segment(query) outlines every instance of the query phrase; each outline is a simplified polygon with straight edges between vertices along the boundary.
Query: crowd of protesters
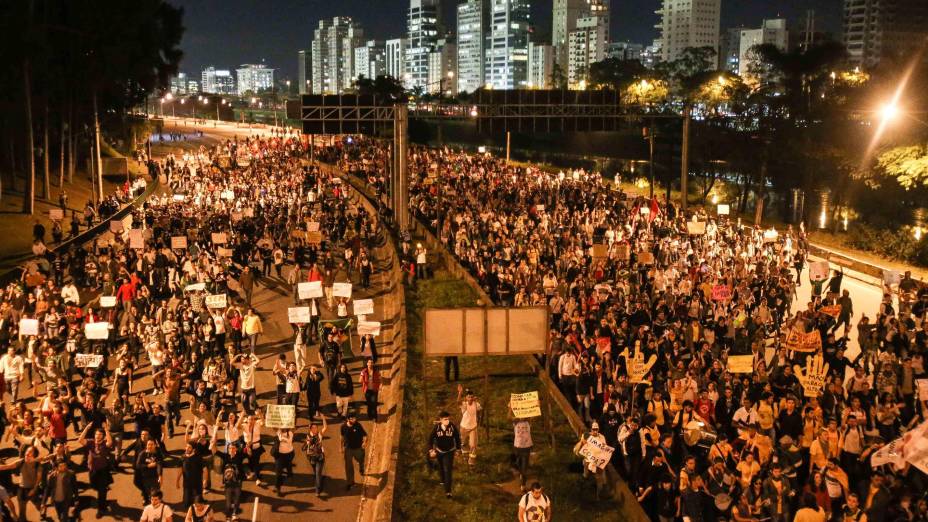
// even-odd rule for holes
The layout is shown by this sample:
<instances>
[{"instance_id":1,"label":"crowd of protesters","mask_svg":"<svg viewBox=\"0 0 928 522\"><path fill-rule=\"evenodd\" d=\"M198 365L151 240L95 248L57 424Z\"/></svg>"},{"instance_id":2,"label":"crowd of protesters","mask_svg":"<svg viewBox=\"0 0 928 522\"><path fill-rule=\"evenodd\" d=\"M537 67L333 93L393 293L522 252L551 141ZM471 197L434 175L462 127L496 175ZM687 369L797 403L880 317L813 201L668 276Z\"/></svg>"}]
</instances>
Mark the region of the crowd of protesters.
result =
<instances>
[{"instance_id":1,"label":"crowd of protesters","mask_svg":"<svg viewBox=\"0 0 928 522\"><path fill-rule=\"evenodd\" d=\"M494 156L420 147L410 151L410 209L469 270L499 306L548 306L551 314L551 376L588 426L575 451L592 441L615 448L610 460L653 521L753 520L928 521L926 465L914 466L886 446L904 434L925 438L926 403L917 382L925 377L924 355L928 346L928 291L907 275L883 289L884 297L877 310L857 310L840 271L812 274L807 236L802 226L778 232L748 225L701 207L683 214L672 204L630 195L596 173L581 170L552 173L530 166L509 165ZM387 152L373 144L361 142L334 149L342 164L379 191L389 190L382 168ZM608 494L606 472L586 459L583 471L595 496ZM819 334L820 348L789 344L787 333ZM823 370L821 391L806 392L804 384L815 363ZM754 356L746 373L729 372L729 356ZM630 383L629 366L643 364L647 372ZM811 283L811 298L799 298L801 279ZM444 445L461 449L460 433L457 442Z\"/></svg>"},{"instance_id":2,"label":"crowd of protesters","mask_svg":"<svg viewBox=\"0 0 928 522\"><path fill-rule=\"evenodd\" d=\"M144 506L141 521L170 521L173 508L164 502L164 492L182 491L183 502L172 507L188 521L212 520L214 509L234 520L243 502L243 483L253 480L260 488L273 460L274 495L284 497L295 466L307 465L314 478L315 494L326 497L324 435L328 427L322 390L325 385L337 396L340 428L349 491L354 484L355 463L363 475L367 434L350 404L354 389L342 343L351 332L320 319L324 310L343 310L346 299L333 296L333 283L350 282L353 272L365 287L373 269L371 250L379 233L376 219L351 203L339 180L307 163L306 143L297 135L275 130L271 135L228 140L214 147L149 161L152 176L160 176L163 190L106 233L85 244L46 252L0 294L0 369L5 400L0 408L0 446L7 457L0 468L0 505L5 517L26 520L29 503L45 516L52 506L58 521L88 519L86 502L77 502L81 490L92 491L97 517L113 513L113 507ZM308 430L264 427L264 403L256 374L266 318L273 303L254 299L257 285L265 285L312 310L310 323L293 325L293 345L274 343L276 404L294 405L308 421ZM373 363L360 374L369 418L376 419L380 376ZM115 501L110 491L116 474L129 474L139 497L121 495ZM318 281L324 289L322 298L300 299L298 284ZM366 335L362 353L376 358L375 339ZM214 489L224 493L224 502L206 498ZM318 351L311 357L308 349L318 342ZM299 407L305 394L305 414ZM298 451L307 459L293 459Z\"/></svg>"}]
</instances>

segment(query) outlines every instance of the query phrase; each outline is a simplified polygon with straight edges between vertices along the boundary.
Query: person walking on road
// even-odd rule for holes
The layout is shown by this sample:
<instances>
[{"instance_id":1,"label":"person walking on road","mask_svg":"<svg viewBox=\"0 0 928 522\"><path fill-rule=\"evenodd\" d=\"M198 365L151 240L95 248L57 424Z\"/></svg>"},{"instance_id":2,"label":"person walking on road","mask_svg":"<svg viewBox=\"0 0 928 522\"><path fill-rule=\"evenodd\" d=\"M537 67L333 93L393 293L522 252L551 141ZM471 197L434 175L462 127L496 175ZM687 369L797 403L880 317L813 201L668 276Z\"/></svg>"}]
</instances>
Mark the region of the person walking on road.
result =
<instances>
[{"instance_id":1,"label":"person walking on road","mask_svg":"<svg viewBox=\"0 0 928 522\"><path fill-rule=\"evenodd\" d=\"M349 408L353 392L353 380L345 364L340 364L331 382L332 390L336 398L336 406L338 415L343 418L348 417Z\"/></svg>"},{"instance_id":2,"label":"person walking on road","mask_svg":"<svg viewBox=\"0 0 928 522\"><path fill-rule=\"evenodd\" d=\"M284 496L281 489L284 483L285 473L288 477L293 475L293 468L294 448L293 444L294 434L292 429L278 429L276 436L277 440L272 451L275 462L275 493L280 497Z\"/></svg>"},{"instance_id":3,"label":"person walking on road","mask_svg":"<svg viewBox=\"0 0 928 522\"><path fill-rule=\"evenodd\" d=\"M218 452L216 446L218 429L214 433L210 448L214 456L218 457L222 461L221 474L225 494L226 508L226 519L233 521L239 520L237 515L239 511L242 492L242 485L245 472L245 454L239 448L239 444L228 444L228 452Z\"/></svg>"},{"instance_id":4,"label":"person walking on road","mask_svg":"<svg viewBox=\"0 0 928 522\"><path fill-rule=\"evenodd\" d=\"M108 427L104 423L104 429L96 429L93 440L86 440L86 434L94 424L88 423L79 437L78 444L87 450L87 464L90 485L95 491L97 495L97 518L101 517L106 514L108 507L107 499L109 487L113 482L111 464L113 460L113 441Z\"/></svg>"},{"instance_id":5,"label":"person walking on road","mask_svg":"<svg viewBox=\"0 0 928 522\"><path fill-rule=\"evenodd\" d=\"M539 482L533 482L530 491L525 493L519 501L518 522L522 522L551 521L551 503L549 497L545 495L542 487Z\"/></svg>"},{"instance_id":6,"label":"person walking on road","mask_svg":"<svg viewBox=\"0 0 928 522\"><path fill-rule=\"evenodd\" d=\"M254 277L249 266L245 266L239 280L239 284L245 295L245 301L246 307L251 307L251 304L254 287Z\"/></svg>"},{"instance_id":7,"label":"person walking on road","mask_svg":"<svg viewBox=\"0 0 928 522\"><path fill-rule=\"evenodd\" d=\"M354 485L355 472L353 460L357 462L359 474L363 476L365 472L364 468L365 462L365 449L367 442L367 434L362 425L358 422L355 414L349 413L347 417L347 422L341 426L341 431L342 439L341 450L343 454L346 478L346 491L351 489Z\"/></svg>"},{"instance_id":8,"label":"person walking on road","mask_svg":"<svg viewBox=\"0 0 928 522\"><path fill-rule=\"evenodd\" d=\"M47 502L52 501L59 522L69 522L75 519L68 513L77 498L77 486L75 473L69 469L67 460L63 458L57 458L54 471L48 476L43 497L41 513L44 519L47 508Z\"/></svg>"},{"instance_id":9,"label":"person walking on road","mask_svg":"<svg viewBox=\"0 0 928 522\"><path fill-rule=\"evenodd\" d=\"M307 376L303 385L306 394L308 406L308 417L311 422L320 410L321 392L321 383L326 378L316 365L310 365Z\"/></svg>"},{"instance_id":10,"label":"person walking on road","mask_svg":"<svg viewBox=\"0 0 928 522\"><path fill-rule=\"evenodd\" d=\"M367 408L368 420L377 421L377 414L378 396L381 385L381 377L380 372L375 368L373 359L367 359L366 366L361 373L361 380L362 392L364 395Z\"/></svg>"},{"instance_id":11,"label":"person walking on road","mask_svg":"<svg viewBox=\"0 0 928 522\"><path fill-rule=\"evenodd\" d=\"M263 327L261 319L255 312L255 310L249 306L245 317L244 317L242 326L244 335L247 337L250 351L253 354L256 348L258 336L263 333Z\"/></svg>"},{"instance_id":12,"label":"person walking on road","mask_svg":"<svg viewBox=\"0 0 928 522\"><path fill-rule=\"evenodd\" d=\"M310 420L309 432L304 442L303 450L313 470L316 493L317 497L321 496L323 492L325 454L324 452L323 439L324 435L327 430L327 422L325 416L321 416L322 422L321 427Z\"/></svg>"},{"instance_id":13,"label":"person walking on road","mask_svg":"<svg viewBox=\"0 0 928 522\"><path fill-rule=\"evenodd\" d=\"M439 416L439 421L432 430L429 440L429 456L438 460L441 476L441 481L448 499L452 496L453 467L455 454L461 451L461 437L458 428L452 423L448 412L442 411Z\"/></svg>"},{"instance_id":14,"label":"person walking on road","mask_svg":"<svg viewBox=\"0 0 928 522\"><path fill-rule=\"evenodd\" d=\"M163 502L163 492L159 489L151 491L151 500L150 504L146 505L139 522L171 522L173 519L173 510Z\"/></svg>"}]
</instances>

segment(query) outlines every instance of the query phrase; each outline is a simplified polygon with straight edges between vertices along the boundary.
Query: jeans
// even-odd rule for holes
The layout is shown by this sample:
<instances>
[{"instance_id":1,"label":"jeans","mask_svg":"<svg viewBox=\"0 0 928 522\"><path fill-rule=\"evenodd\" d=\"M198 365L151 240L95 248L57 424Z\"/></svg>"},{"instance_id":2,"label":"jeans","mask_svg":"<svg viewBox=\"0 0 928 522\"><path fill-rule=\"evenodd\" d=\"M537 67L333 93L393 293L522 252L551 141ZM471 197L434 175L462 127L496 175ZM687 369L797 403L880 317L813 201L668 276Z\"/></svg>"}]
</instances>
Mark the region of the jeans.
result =
<instances>
[{"instance_id":1,"label":"jeans","mask_svg":"<svg viewBox=\"0 0 928 522\"><path fill-rule=\"evenodd\" d=\"M314 471L314 477L316 492L317 496L322 493L323 489L324 473L323 475L324 463L324 459L316 459L314 462L311 458L310 461L311 465Z\"/></svg>"},{"instance_id":2,"label":"jeans","mask_svg":"<svg viewBox=\"0 0 928 522\"><path fill-rule=\"evenodd\" d=\"M241 391L242 403L243 408L249 413L254 412L257 408L257 397L256 390L253 388L249 389Z\"/></svg>"},{"instance_id":3,"label":"jeans","mask_svg":"<svg viewBox=\"0 0 928 522\"><path fill-rule=\"evenodd\" d=\"M74 519L69 516L68 512L70 507L70 503L60 502L55 502L54 505L55 509L59 522L70 522Z\"/></svg>"},{"instance_id":4,"label":"jeans","mask_svg":"<svg viewBox=\"0 0 928 522\"><path fill-rule=\"evenodd\" d=\"M359 474L364 475L365 452L364 448L355 448L357 449L346 448L344 451L344 460L346 479L348 486L354 485L354 466L352 460L357 461Z\"/></svg>"},{"instance_id":5,"label":"jeans","mask_svg":"<svg viewBox=\"0 0 928 522\"><path fill-rule=\"evenodd\" d=\"M248 335L249 347L250 351L253 353L255 349L257 343L257 339L259 334L255 333L256 334L250 334Z\"/></svg>"},{"instance_id":6,"label":"jeans","mask_svg":"<svg viewBox=\"0 0 928 522\"><path fill-rule=\"evenodd\" d=\"M275 459L275 485L278 489L284 484L284 473L285 469L291 476L293 473L293 464L294 452L288 453L279 453Z\"/></svg>"},{"instance_id":7,"label":"jeans","mask_svg":"<svg viewBox=\"0 0 928 522\"><path fill-rule=\"evenodd\" d=\"M175 424L179 426L181 422L181 405L179 401L168 400L166 404L167 414L167 420L169 433L173 433Z\"/></svg>"},{"instance_id":8,"label":"jeans","mask_svg":"<svg viewBox=\"0 0 928 522\"><path fill-rule=\"evenodd\" d=\"M10 393L12 397L12 402L16 402L18 399L19 378L13 379L5 379L5 384L6 388Z\"/></svg>"},{"instance_id":9,"label":"jeans","mask_svg":"<svg viewBox=\"0 0 928 522\"><path fill-rule=\"evenodd\" d=\"M531 452L531 448L514 448L515 466L520 475L521 485L524 486L526 482L526 478Z\"/></svg>"},{"instance_id":10,"label":"jeans","mask_svg":"<svg viewBox=\"0 0 928 522\"><path fill-rule=\"evenodd\" d=\"M451 494L453 475L453 470L455 451L450 451L448 452L439 452L438 457L438 461L441 475L441 479L445 492Z\"/></svg>"},{"instance_id":11,"label":"jeans","mask_svg":"<svg viewBox=\"0 0 928 522\"><path fill-rule=\"evenodd\" d=\"M309 419L314 419L320 408L320 398L318 394L307 393L308 411Z\"/></svg>"},{"instance_id":12,"label":"jeans","mask_svg":"<svg viewBox=\"0 0 928 522\"><path fill-rule=\"evenodd\" d=\"M336 405L338 414L343 417L347 417L349 408L349 405L351 397L346 397L336 396Z\"/></svg>"},{"instance_id":13,"label":"jeans","mask_svg":"<svg viewBox=\"0 0 928 522\"><path fill-rule=\"evenodd\" d=\"M238 513L242 492L241 484L237 485L225 485L226 512L227 518L230 518Z\"/></svg>"},{"instance_id":14,"label":"jeans","mask_svg":"<svg viewBox=\"0 0 928 522\"><path fill-rule=\"evenodd\" d=\"M365 393L365 401L367 406L368 418L371 420L376 420L377 418L378 395L378 391L368 390Z\"/></svg>"},{"instance_id":15,"label":"jeans","mask_svg":"<svg viewBox=\"0 0 928 522\"><path fill-rule=\"evenodd\" d=\"M183 485L183 504L184 508L188 508L192 505L195 498L203 493L202 481L202 477L198 477L194 480L188 481L185 478Z\"/></svg>"}]
</instances>

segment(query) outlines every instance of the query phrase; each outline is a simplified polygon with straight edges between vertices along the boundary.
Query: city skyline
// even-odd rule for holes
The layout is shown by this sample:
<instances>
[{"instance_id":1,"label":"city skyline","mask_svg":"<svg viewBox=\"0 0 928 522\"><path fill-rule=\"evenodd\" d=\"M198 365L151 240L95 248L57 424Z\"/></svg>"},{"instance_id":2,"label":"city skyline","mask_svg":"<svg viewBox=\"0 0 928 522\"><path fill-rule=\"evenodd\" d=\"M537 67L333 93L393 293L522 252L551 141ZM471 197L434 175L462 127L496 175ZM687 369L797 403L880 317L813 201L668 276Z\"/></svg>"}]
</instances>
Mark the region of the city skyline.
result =
<instances>
[{"instance_id":1,"label":"city skyline","mask_svg":"<svg viewBox=\"0 0 928 522\"><path fill-rule=\"evenodd\" d=\"M312 0L274 0L270 5L242 0L217 1L213 0L170 0L173 4L184 8L187 30L181 44L184 54L180 69L194 77L207 66L233 69L244 63L264 63L275 70L275 77L282 80L297 78L297 51L310 48L313 33L320 19L330 19L336 16L350 16L360 23L365 32L365 38L383 40L406 37L406 16L409 0L345 0L335 3ZM758 26L766 18L785 17L796 25L807 9L816 9L817 28L840 35L843 0L789 0L771 6L761 0L723 0L721 28ZM610 29L611 41L630 41L648 45L660 34L654 27L661 18L653 12L660 8L661 0L647 0L639 2L613 2ZM536 33L544 34L550 43L552 16L552 0L531 0L531 17ZM444 0L441 4L445 25L450 30L455 29L456 9L461 0ZM241 13L263 8L260 16L241 16Z\"/></svg>"}]
</instances>

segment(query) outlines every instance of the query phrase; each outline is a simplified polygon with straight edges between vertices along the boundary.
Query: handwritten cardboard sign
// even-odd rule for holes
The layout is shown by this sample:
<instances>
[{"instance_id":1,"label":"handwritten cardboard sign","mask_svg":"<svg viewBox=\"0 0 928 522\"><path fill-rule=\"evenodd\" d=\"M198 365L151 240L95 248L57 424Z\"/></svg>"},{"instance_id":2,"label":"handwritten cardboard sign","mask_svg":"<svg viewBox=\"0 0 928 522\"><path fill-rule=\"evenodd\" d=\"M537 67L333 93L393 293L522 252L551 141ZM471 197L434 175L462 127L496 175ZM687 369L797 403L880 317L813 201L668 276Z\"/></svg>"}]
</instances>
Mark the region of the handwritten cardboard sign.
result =
<instances>
[{"instance_id":1,"label":"handwritten cardboard sign","mask_svg":"<svg viewBox=\"0 0 928 522\"><path fill-rule=\"evenodd\" d=\"M821 308L820 311L825 314L830 316L836 318L840 315L841 311L841 305L833 305L831 306L826 306Z\"/></svg>"},{"instance_id":2,"label":"handwritten cardboard sign","mask_svg":"<svg viewBox=\"0 0 928 522\"><path fill-rule=\"evenodd\" d=\"M731 373L745 373L749 374L754 372L753 364L754 355L730 355L728 358L728 371Z\"/></svg>"},{"instance_id":3,"label":"handwritten cardboard sign","mask_svg":"<svg viewBox=\"0 0 928 522\"><path fill-rule=\"evenodd\" d=\"M97 368L103 363L103 355L89 354L75 354L74 363L75 367L82 368L88 367L91 368Z\"/></svg>"},{"instance_id":4,"label":"handwritten cardboard sign","mask_svg":"<svg viewBox=\"0 0 928 522\"><path fill-rule=\"evenodd\" d=\"M712 299L715 301L727 301L731 299L731 289L726 285L714 285L712 288Z\"/></svg>"},{"instance_id":5,"label":"handwritten cardboard sign","mask_svg":"<svg viewBox=\"0 0 928 522\"><path fill-rule=\"evenodd\" d=\"M104 308L111 308L117 305L117 296L100 296L100 306Z\"/></svg>"},{"instance_id":6,"label":"handwritten cardboard sign","mask_svg":"<svg viewBox=\"0 0 928 522\"><path fill-rule=\"evenodd\" d=\"M514 418L524 418L541 417L541 412L539 396L537 391L522 393L511 393L510 406L513 412Z\"/></svg>"},{"instance_id":7,"label":"handwritten cardboard sign","mask_svg":"<svg viewBox=\"0 0 928 522\"><path fill-rule=\"evenodd\" d=\"M350 298L352 293L352 283L333 283L333 296L337 297L341 297Z\"/></svg>"},{"instance_id":8,"label":"handwritten cardboard sign","mask_svg":"<svg viewBox=\"0 0 928 522\"><path fill-rule=\"evenodd\" d=\"M302 282L297 284L298 297L302 299L322 298L323 292L321 281L312 281L310 282Z\"/></svg>"},{"instance_id":9,"label":"handwritten cardboard sign","mask_svg":"<svg viewBox=\"0 0 928 522\"><path fill-rule=\"evenodd\" d=\"M829 365L825 363L822 354L819 353L815 355L807 358L805 370L798 365L794 365L794 371L804 390L804 395L811 398L819 396L824 388L827 377Z\"/></svg>"},{"instance_id":10,"label":"handwritten cardboard sign","mask_svg":"<svg viewBox=\"0 0 928 522\"><path fill-rule=\"evenodd\" d=\"M144 237L142 229L130 229L129 232L129 247L132 249L144 249Z\"/></svg>"},{"instance_id":11,"label":"handwritten cardboard sign","mask_svg":"<svg viewBox=\"0 0 928 522\"><path fill-rule=\"evenodd\" d=\"M310 322L310 318L311 316L309 307L304 306L302 307L288 307L288 321L293 324L305 324Z\"/></svg>"},{"instance_id":12,"label":"handwritten cardboard sign","mask_svg":"<svg viewBox=\"0 0 928 522\"><path fill-rule=\"evenodd\" d=\"M115 220L111 220L109 223L109 229L111 233L117 234L123 232L123 222Z\"/></svg>"},{"instance_id":13,"label":"handwritten cardboard sign","mask_svg":"<svg viewBox=\"0 0 928 522\"><path fill-rule=\"evenodd\" d=\"M687 233L690 235L704 235L706 232L706 223L697 221L689 221L686 223L687 227Z\"/></svg>"},{"instance_id":14,"label":"handwritten cardboard sign","mask_svg":"<svg viewBox=\"0 0 928 522\"><path fill-rule=\"evenodd\" d=\"M609 462L614 451L613 447L607 445L606 443L593 438L588 438L579 451L579 453L591 467L595 467L599 469L604 469Z\"/></svg>"},{"instance_id":15,"label":"handwritten cardboard sign","mask_svg":"<svg viewBox=\"0 0 928 522\"><path fill-rule=\"evenodd\" d=\"M188 292L199 291L204 291L206 287L206 284L202 282L198 283L194 283L188 285L183 289Z\"/></svg>"},{"instance_id":16,"label":"handwritten cardboard sign","mask_svg":"<svg viewBox=\"0 0 928 522\"><path fill-rule=\"evenodd\" d=\"M218 257L223 258L231 258L233 255L233 250L228 248L223 248L221 247L217 249L217 253Z\"/></svg>"},{"instance_id":17,"label":"handwritten cardboard sign","mask_svg":"<svg viewBox=\"0 0 928 522\"><path fill-rule=\"evenodd\" d=\"M215 294L206 296L205 303L208 308L225 308L227 305L227 298L226 294Z\"/></svg>"},{"instance_id":18,"label":"handwritten cardboard sign","mask_svg":"<svg viewBox=\"0 0 928 522\"><path fill-rule=\"evenodd\" d=\"M94 340L104 340L108 338L109 334L109 322L96 322L94 323L89 323L85 324L84 332L87 339Z\"/></svg>"},{"instance_id":19,"label":"handwritten cardboard sign","mask_svg":"<svg viewBox=\"0 0 928 522\"><path fill-rule=\"evenodd\" d=\"M809 264L810 276L809 274L810 280L815 282L822 281L828 279L829 269L829 263L826 261L816 261Z\"/></svg>"},{"instance_id":20,"label":"handwritten cardboard sign","mask_svg":"<svg viewBox=\"0 0 928 522\"><path fill-rule=\"evenodd\" d=\"M371 335L375 337L380 336L381 327L381 323L372 321L363 321L359 320L358 325L358 335L362 336L367 335Z\"/></svg>"},{"instance_id":21,"label":"handwritten cardboard sign","mask_svg":"<svg viewBox=\"0 0 928 522\"><path fill-rule=\"evenodd\" d=\"M277 405L269 404L266 408L266 412L264 421L264 425L269 428L282 429L295 429L295 406L291 405Z\"/></svg>"},{"instance_id":22,"label":"handwritten cardboard sign","mask_svg":"<svg viewBox=\"0 0 928 522\"><path fill-rule=\"evenodd\" d=\"M37 319L24 318L19 321L19 332L21 336L38 335L38 329L39 325Z\"/></svg>"},{"instance_id":23,"label":"handwritten cardboard sign","mask_svg":"<svg viewBox=\"0 0 928 522\"><path fill-rule=\"evenodd\" d=\"M320 245L323 239L322 231L306 231L305 235L307 243L313 245Z\"/></svg>"},{"instance_id":24,"label":"handwritten cardboard sign","mask_svg":"<svg viewBox=\"0 0 928 522\"><path fill-rule=\"evenodd\" d=\"M211 239L213 244L227 244L227 236L224 232L222 233L211 233Z\"/></svg>"},{"instance_id":25,"label":"handwritten cardboard sign","mask_svg":"<svg viewBox=\"0 0 928 522\"><path fill-rule=\"evenodd\" d=\"M360 299L353 301L353 307L355 315L368 315L374 313L374 303L372 299Z\"/></svg>"},{"instance_id":26,"label":"handwritten cardboard sign","mask_svg":"<svg viewBox=\"0 0 928 522\"><path fill-rule=\"evenodd\" d=\"M729 215L730 213L730 206L727 204L718 204L717 207L717 214L720 215Z\"/></svg>"},{"instance_id":27,"label":"handwritten cardboard sign","mask_svg":"<svg viewBox=\"0 0 928 522\"><path fill-rule=\"evenodd\" d=\"M186 249L188 245L186 236L175 236L171 238L171 249Z\"/></svg>"},{"instance_id":28,"label":"handwritten cardboard sign","mask_svg":"<svg viewBox=\"0 0 928 522\"><path fill-rule=\"evenodd\" d=\"M647 251L643 251L638 253L637 259L639 264L646 265L654 265L654 257L653 253Z\"/></svg>"}]
</instances>

